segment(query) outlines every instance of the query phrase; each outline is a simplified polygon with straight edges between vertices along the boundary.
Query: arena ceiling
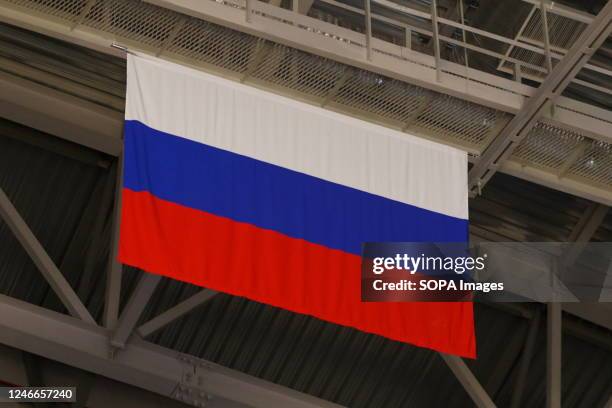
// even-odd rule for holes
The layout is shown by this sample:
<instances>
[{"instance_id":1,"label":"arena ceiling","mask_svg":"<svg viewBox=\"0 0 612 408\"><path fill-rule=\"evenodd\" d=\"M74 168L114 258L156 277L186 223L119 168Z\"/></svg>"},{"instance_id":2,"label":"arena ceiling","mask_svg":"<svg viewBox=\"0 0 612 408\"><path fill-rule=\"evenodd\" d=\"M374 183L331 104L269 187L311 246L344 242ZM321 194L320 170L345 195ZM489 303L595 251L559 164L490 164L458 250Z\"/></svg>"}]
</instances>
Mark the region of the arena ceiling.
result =
<instances>
[{"instance_id":1,"label":"arena ceiling","mask_svg":"<svg viewBox=\"0 0 612 408\"><path fill-rule=\"evenodd\" d=\"M250 391L255 407L283 401L305 407L335 403L347 406L439 406L451 400L458 406L469 404L470 396L482 407L491 401L500 406L541 406L547 398L545 375L547 349L542 306L496 308L478 304L477 319L480 359L467 363L480 385L465 385L473 377L456 373L460 383L436 354L230 296L203 293L194 287L167 280L148 288L139 271L106 264L112 251L114 190L120 152L125 82L125 49L151 54L339 112L461 148L470 154L471 168L494 175L490 180L478 176L470 203L471 237L495 241L612 241L612 219L607 207L612 203L612 115L610 111L610 6L603 1L437 1L371 1L369 13L360 1L319 0L291 2L149 0L0 0L0 99L1 187L50 257L46 265L34 264L3 223L0 227L5 250L0 253L0 291L3 310L13 310L12 319L0 321L5 338L30 340L22 348L43 349L46 356L197 405L215 395L218 406L232 406L236 387ZM565 406L605 406L612 392L610 312L600 307L568 309L563 316L563 383L559 384ZM109 363L86 343L111 350L106 329L85 330L71 318L42 313L31 304L66 314L63 300L47 282L54 264L83 304L77 312L107 328L140 297L142 312L118 340L135 345L137 350ZM41 329L59 326L81 340L67 345L58 338L40 336ZM585 44L575 44L603 9L605 16ZM549 70L559 67L569 54L576 62L549 82ZM183 375L183 370L196 370L208 385L190 383ZM166 363L168 373L149 365L152 355ZM167 322L152 319L174 309L174 318ZM115 306L109 310L109 285L115 287ZM20 318L29 317L36 322L16 330ZM498 354L500 342L509 344L502 359ZM538 95L539 84L547 84L549 92ZM201 398L192 399L191 394L207 390ZM190 312L176 314L177 305ZM528 106L539 95L541 104ZM541 29L546 19L549 36Z\"/></svg>"}]
</instances>

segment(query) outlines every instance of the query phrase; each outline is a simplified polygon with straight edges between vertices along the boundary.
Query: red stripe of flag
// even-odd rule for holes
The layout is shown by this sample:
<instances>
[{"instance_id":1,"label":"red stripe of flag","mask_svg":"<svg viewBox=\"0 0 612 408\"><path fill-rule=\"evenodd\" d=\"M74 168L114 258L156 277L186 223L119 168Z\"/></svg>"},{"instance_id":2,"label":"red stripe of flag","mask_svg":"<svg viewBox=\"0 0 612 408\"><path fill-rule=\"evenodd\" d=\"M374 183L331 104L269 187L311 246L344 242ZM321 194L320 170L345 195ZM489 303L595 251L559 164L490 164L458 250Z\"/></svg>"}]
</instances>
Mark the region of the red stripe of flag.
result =
<instances>
[{"instance_id":1,"label":"red stripe of flag","mask_svg":"<svg viewBox=\"0 0 612 408\"><path fill-rule=\"evenodd\" d=\"M475 345L472 304L467 302L387 303L361 303L360 298L360 257L282 234L159 199L147 192L135 192L124 188L119 261L154 273L289 310L412 344L466 357L475 357Z\"/></svg>"}]
</instances>

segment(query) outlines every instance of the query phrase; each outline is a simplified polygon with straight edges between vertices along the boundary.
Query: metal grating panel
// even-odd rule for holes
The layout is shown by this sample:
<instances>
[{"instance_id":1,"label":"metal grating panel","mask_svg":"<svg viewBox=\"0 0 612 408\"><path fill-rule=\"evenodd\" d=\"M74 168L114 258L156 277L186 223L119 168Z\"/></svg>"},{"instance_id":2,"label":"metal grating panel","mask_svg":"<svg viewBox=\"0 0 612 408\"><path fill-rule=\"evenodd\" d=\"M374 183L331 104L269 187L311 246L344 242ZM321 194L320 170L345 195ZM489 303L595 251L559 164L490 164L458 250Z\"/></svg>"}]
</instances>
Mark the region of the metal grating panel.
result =
<instances>
[{"instance_id":1,"label":"metal grating panel","mask_svg":"<svg viewBox=\"0 0 612 408\"><path fill-rule=\"evenodd\" d=\"M603 184L607 186L612 186L612 145L598 141L593 141L585 153L570 169L569 173L586 178L591 181Z\"/></svg>"},{"instance_id":2,"label":"metal grating panel","mask_svg":"<svg viewBox=\"0 0 612 408\"><path fill-rule=\"evenodd\" d=\"M555 169L559 169L570 155L579 147L585 138L574 132L547 124L542 122L538 122L515 151L512 157L523 162L532 163L544 167Z\"/></svg>"},{"instance_id":3,"label":"metal grating panel","mask_svg":"<svg viewBox=\"0 0 612 408\"><path fill-rule=\"evenodd\" d=\"M71 1L61 0L40 0L36 1L26 0L8 0L12 3L26 8L62 19L70 21L75 21L84 9L88 1L89 0L75 0Z\"/></svg>"},{"instance_id":4,"label":"metal grating panel","mask_svg":"<svg viewBox=\"0 0 612 408\"><path fill-rule=\"evenodd\" d=\"M262 41L258 49L255 63L258 64L252 77L277 85L320 98L325 98L336 84L349 69L345 66L327 59L266 41Z\"/></svg>"},{"instance_id":5,"label":"metal grating panel","mask_svg":"<svg viewBox=\"0 0 612 408\"><path fill-rule=\"evenodd\" d=\"M550 45L553 51L564 52L570 48L586 27L586 24L554 13L547 13ZM511 57L536 67L541 67L541 70L523 66L522 68L523 74L542 79L546 76L547 70L546 58L544 54L518 47L511 47L509 54ZM544 47L545 40L543 28L542 16L540 11L536 10L530 17L523 30L518 37L519 41L537 46ZM514 64L510 62L505 62L503 66L507 71L511 72L514 68ZM559 60L552 58L553 65Z\"/></svg>"},{"instance_id":6,"label":"metal grating panel","mask_svg":"<svg viewBox=\"0 0 612 408\"><path fill-rule=\"evenodd\" d=\"M174 25L180 16L170 11L160 12L159 8L142 2L115 0L108 0L104 1L97 1L85 17L83 24L95 29L112 33L117 36L139 42L154 47L160 47L169 35Z\"/></svg>"},{"instance_id":7,"label":"metal grating panel","mask_svg":"<svg viewBox=\"0 0 612 408\"><path fill-rule=\"evenodd\" d=\"M436 94L430 91L379 75L365 71L353 70L350 76L334 98L334 102L344 105L352 109L360 110L402 123L410 123L424 104Z\"/></svg>"},{"instance_id":8,"label":"metal grating panel","mask_svg":"<svg viewBox=\"0 0 612 408\"><path fill-rule=\"evenodd\" d=\"M521 72L524 76L528 75L532 77L539 78L539 80L543 80L547 74L547 64L545 55L529 50L523 48L513 47L508 55L515 59L529 64L529 66L521 65ZM504 68L509 72L513 72L515 63L507 61L504 64ZM554 57L551 61L554 66L557 61ZM537 67L541 68L536 69Z\"/></svg>"},{"instance_id":9,"label":"metal grating panel","mask_svg":"<svg viewBox=\"0 0 612 408\"><path fill-rule=\"evenodd\" d=\"M200 20L188 17L185 23L165 52L178 55L191 60L195 63L202 62L240 73L246 71L252 54L258 41L255 37Z\"/></svg>"},{"instance_id":10,"label":"metal grating panel","mask_svg":"<svg viewBox=\"0 0 612 408\"><path fill-rule=\"evenodd\" d=\"M586 27L586 24L567 17L562 16L554 13L547 13L550 43L552 47L557 47L565 49L569 49L580 35ZM537 11L532 15L523 32L522 37L543 44L545 40L544 37L543 25L541 16L541 12Z\"/></svg>"},{"instance_id":11,"label":"metal grating panel","mask_svg":"<svg viewBox=\"0 0 612 408\"><path fill-rule=\"evenodd\" d=\"M456 138L464 142L481 148L485 147L494 135L494 130L498 128L499 121L506 121L509 116L495 110L474 104L446 95L440 95L436 98L432 99L428 106L418 117L413 127L420 130L446 137Z\"/></svg>"}]
</instances>

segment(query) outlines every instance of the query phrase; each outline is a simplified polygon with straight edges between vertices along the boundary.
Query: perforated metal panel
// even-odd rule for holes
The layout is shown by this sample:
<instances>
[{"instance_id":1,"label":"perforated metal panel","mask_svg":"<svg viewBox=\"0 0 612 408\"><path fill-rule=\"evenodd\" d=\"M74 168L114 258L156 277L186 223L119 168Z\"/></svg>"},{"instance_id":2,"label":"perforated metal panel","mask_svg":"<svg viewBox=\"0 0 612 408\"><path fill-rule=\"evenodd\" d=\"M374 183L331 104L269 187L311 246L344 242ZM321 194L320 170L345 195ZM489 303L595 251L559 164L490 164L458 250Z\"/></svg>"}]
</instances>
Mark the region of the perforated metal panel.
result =
<instances>
[{"instance_id":1,"label":"perforated metal panel","mask_svg":"<svg viewBox=\"0 0 612 408\"><path fill-rule=\"evenodd\" d=\"M560 169L569 157L576 149L580 147L584 137L574 132L547 124L540 122L531 130L523 142L514 152L513 157L525 163L535 163L539 166L555 169Z\"/></svg>"},{"instance_id":2,"label":"perforated metal panel","mask_svg":"<svg viewBox=\"0 0 612 408\"><path fill-rule=\"evenodd\" d=\"M244 72L247 68L249 62L252 57L257 41L255 37L235 31L227 29L217 25L193 18L184 17L176 36L165 52L175 54L190 60L195 64L202 62L235 72Z\"/></svg>"},{"instance_id":3,"label":"perforated metal panel","mask_svg":"<svg viewBox=\"0 0 612 408\"><path fill-rule=\"evenodd\" d=\"M61 1L55 0L41 0L37 1L23 0L11 0L10 2L28 9L70 21L76 21L76 19L85 9L88 0L76 0L72 1L66 0Z\"/></svg>"},{"instance_id":4,"label":"perforated metal panel","mask_svg":"<svg viewBox=\"0 0 612 408\"><path fill-rule=\"evenodd\" d=\"M586 24L580 22L570 18L553 13L547 13L547 19L549 31L549 37L551 46L566 49L570 48L586 27ZM545 40L544 35L542 17L542 13L537 9L531 16L525 27L522 36L525 40L543 44Z\"/></svg>"},{"instance_id":5,"label":"perforated metal panel","mask_svg":"<svg viewBox=\"0 0 612 408\"><path fill-rule=\"evenodd\" d=\"M513 47L510 52L509 56L519 61L522 61L531 65L527 66L521 66L521 73L525 76L529 76L533 79L543 80L547 74L547 64L545 55L526 49L517 47ZM514 68L514 63L505 61L504 66L507 72L513 72ZM555 64L557 60L550 61Z\"/></svg>"},{"instance_id":6,"label":"perforated metal panel","mask_svg":"<svg viewBox=\"0 0 612 408\"><path fill-rule=\"evenodd\" d=\"M255 68L252 77L286 88L319 98L325 98L346 72L348 76L349 68L327 59L309 54L277 44L261 41L259 45L258 54L254 61Z\"/></svg>"},{"instance_id":7,"label":"perforated metal panel","mask_svg":"<svg viewBox=\"0 0 612 408\"><path fill-rule=\"evenodd\" d=\"M549 32L549 39L552 50L557 52L567 50L571 47L586 27L586 24L580 22L554 13L548 13L547 17ZM546 76L547 68L546 58L543 53L539 53L523 48L512 46L509 51L509 56L539 68L522 67L523 74L542 79ZM526 22L524 28L517 39L521 42L543 48L545 43L545 38L543 28L542 14L539 10L535 10ZM514 63L504 62L504 68L511 72L514 68ZM555 64L557 60L553 58L551 63Z\"/></svg>"},{"instance_id":8,"label":"perforated metal panel","mask_svg":"<svg viewBox=\"0 0 612 408\"><path fill-rule=\"evenodd\" d=\"M108 32L117 36L131 39L153 47L161 47L180 17L175 13L168 11L160 13L160 8L142 2L117 0L107 0L102 2L97 0L91 9L84 17L83 24L95 29Z\"/></svg>"},{"instance_id":9,"label":"perforated metal panel","mask_svg":"<svg viewBox=\"0 0 612 408\"><path fill-rule=\"evenodd\" d=\"M477 105L446 95L440 95L436 98L432 99L413 125L415 128L452 138L456 138L483 149L494 136L500 122L504 123L509 119L509 115L481 106Z\"/></svg>"},{"instance_id":10,"label":"perforated metal panel","mask_svg":"<svg viewBox=\"0 0 612 408\"><path fill-rule=\"evenodd\" d=\"M206 70L213 68L226 72L234 78L294 97L300 95L314 103L372 120L447 143L464 147L471 152L482 152L508 121L511 115L448 95L436 92L310 54L198 19L135 0L0 0L32 13L63 21L70 27L80 24L90 30L99 31L106 39L110 35L118 41ZM540 123L532 131L511 158L523 164L563 172L561 176L580 178L581 182L607 187L611 185L612 158L609 145L592 141L583 135L560 128ZM570 47L583 28L583 24L551 14L549 23L553 45L565 48ZM532 41L542 41L538 12L530 17L522 35ZM513 56L544 68L543 55L522 51L514 51ZM213 1L228 7L238 7L222 0L200 0ZM580 143L589 145L588 149L578 149ZM313 32L317 28L299 27Z\"/></svg>"},{"instance_id":11,"label":"perforated metal panel","mask_svg":"<svg viewBox=\"0 0 612 408\"><path fill-rule=\"evenodd\" d=\"M612 186L612 145L598 141L593 141L585 153L570 169L570 174L576 175L608 186Z\"/></svg>"},{"instance_id":12,"label":"perforated metal panel","mask_svg":"<svg viewBox=\"0 0 612 408\"><path fill-rule=\"evenodd\" d=\"M369 72L357 70L351 70L350 76L343 85L333 101L348 107L402 123L408 124L412 122L425 105L433 98L435 93L395 80Z\"/></svg>"}]
</instances>

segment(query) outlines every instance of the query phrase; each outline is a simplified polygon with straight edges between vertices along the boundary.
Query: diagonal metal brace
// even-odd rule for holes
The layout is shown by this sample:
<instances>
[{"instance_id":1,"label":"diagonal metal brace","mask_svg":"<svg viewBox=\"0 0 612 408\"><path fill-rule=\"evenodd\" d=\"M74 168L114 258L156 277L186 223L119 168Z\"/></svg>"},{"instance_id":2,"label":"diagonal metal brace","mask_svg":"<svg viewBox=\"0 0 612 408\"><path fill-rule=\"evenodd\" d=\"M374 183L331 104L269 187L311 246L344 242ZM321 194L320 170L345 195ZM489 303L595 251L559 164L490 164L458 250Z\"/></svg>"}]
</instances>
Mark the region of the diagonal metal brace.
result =
<instances>
[{"instance_id":1,"label":"diagonal metal brace","mask_svg":"<svg viewBox=\"0 0 612 408\"><path fill-rule=\"evenodd\" d=\"M71 315L79 318L87 322L95 325L96 322L51 258L23 219L1 187L0 190L0 216L7 224L9 228L21 244L52 289L57 295Z\"/></svg>"}]
</instances>

